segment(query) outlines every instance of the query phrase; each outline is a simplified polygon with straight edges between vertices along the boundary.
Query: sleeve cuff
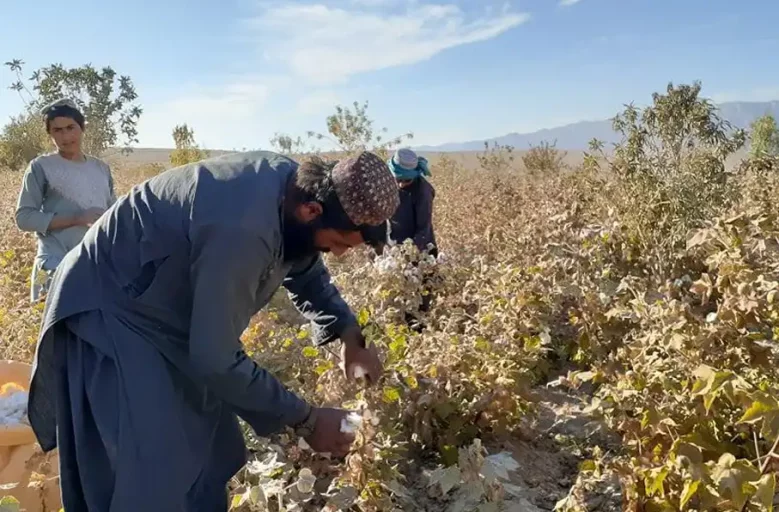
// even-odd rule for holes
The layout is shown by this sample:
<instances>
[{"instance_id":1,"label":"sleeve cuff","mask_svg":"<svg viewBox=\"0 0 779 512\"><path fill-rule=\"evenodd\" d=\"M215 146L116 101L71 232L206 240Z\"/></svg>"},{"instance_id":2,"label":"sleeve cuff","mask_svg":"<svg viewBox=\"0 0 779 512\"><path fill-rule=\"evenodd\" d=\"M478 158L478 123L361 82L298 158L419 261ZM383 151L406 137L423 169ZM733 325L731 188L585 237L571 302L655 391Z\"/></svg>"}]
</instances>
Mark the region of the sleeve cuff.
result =
<instances>
[{"instance_id":1,"label":"sleeve cuff","mask_svg":"<svg viewBox=\"0 0 779 512\"><path fill-rule=\"evenodd\" d=\"M284 416L283 421L286 426L294 426L304 421L308 415L312 407L305 401L299 398L298 398L294 404L291 404L290 408Z\"/></svg>"},{"instance_id":2,"label":"sleeve cuff","mask_svg":"<svg viewBox=\"0 0 779 512\"><path fill-rule=\"evenodd\" d=\"M305 420L312 406L303 400L298 398L293 404L289 404L284 413L280 415L271 415L256 411L249 411L238 408L234 410L252 429L259 436L266 437L281 431L286 427L293 427Z\"/></svg>"},{"instance_id":3,"label":"sleeve cuff","mask_svg":"<svg viewBox=\"0 0 779 512\"><path fill-rule=\"evenodd\" d=\"M312 322L312 337L313 341L316 346L322 346L332 342L336 339L347 329L354 326L359 326L355 316L351 315L343 320L335 322L331 325L327 326L323 326Z\"/></svg>"},{"instance_id":4,"label":"sleeve cuff","mask_svg":"<svg viewBox=\"0 0 779 512\"><path fill-rule=\"evenodd\" d=\"M46 212L36 212L36 213L31 220L31 226L33 230L42 234L49 234L49 226L55 215L54 213Z\"/></svg>"}]
</instances>

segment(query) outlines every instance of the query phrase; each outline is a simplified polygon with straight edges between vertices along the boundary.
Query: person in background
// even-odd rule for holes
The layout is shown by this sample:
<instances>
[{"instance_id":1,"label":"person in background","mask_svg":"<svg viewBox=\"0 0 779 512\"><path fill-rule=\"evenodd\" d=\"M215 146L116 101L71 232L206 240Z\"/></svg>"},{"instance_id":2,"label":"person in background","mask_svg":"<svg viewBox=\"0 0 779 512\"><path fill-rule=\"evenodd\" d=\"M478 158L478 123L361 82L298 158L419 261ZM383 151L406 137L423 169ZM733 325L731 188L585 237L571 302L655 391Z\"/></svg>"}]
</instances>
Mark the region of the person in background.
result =
<instances>
[{"instance_id":1,"label":"person in background","mask_svg":"<svg viewBox=\"0 0 779 512\"><path fill-rule=\"evenodd\" d=\"M30 300L35 303L45 295L50 281L50 277L65 255L81 241L87 230L116 200L112 175L109 166L101 160L83 153L82 144L85 127L85 118L73 101L66 99L61 99L48 105L41 111L46 130L56 146L57 151L37 157L30 162L24 174L15 215L16 224L20 230L35 233L37 237L37 251L31 274Z\"/></svg>"},{"instance_id":2,"label":"person in background","mask_svg":"<svg viewBox=\"0 0 779 512\"><path fill-rule=\"evenodd\" d=\"M408 148L402 148L397 150L388 162L388 166L395 177L399 187L400 204L390 222L389 239L401 245L405 240L411 239L419 251L437 258L438 250L432 220L435 189L427 179L431 174L427 160ZM423 277L423 291L419 313L429 312L432 295L431 285L434 275L430 274ZM406 312L405 319L408 326L419 332L425 328L424 323L413 312Z\"/></svg>"},{"instance_id":3,"label":"person in background","mask_svg":"<svg viewBox=\"0 0 779 512\"><path fill-rule=\"evenodd\" d=\"M283 285L300 312L313 323L312 338L319 345L341 340L341 363L347 378L377 383L383 370L375 344L367 344L356 317L332 281L321 253L340 256L354 247L386 241L386 224L398 204L398 187L383 159L367 151L333 164L314 157L301 163L271 152L260 151L220 156L168 170L130 189L88 230L82 242L65 256L52 280L40 329L28 402L28 419L44 452L59 448L60 480L65 511L227 511L227 483L246 462L247 451L238 418L243 418L259 437L291 428L316 451L342 456L349 452L355 434L340 430L348 411L312 405L291 391L245 352L240 338L254 316Z\"/></svg>"},{"instance_id":4,"label":"person in background","mask_svg":"<svg viewBox=\"0 0 779 512\"><path fill-rule=\"evenodd\" d=\"M435 195L435 189L426 178L431 176L427 160L408 148L402 148L397 150L388 162L388 166L395 177L400 188L400 205L391 219L390 232L390 239L401 245L406 239L411 239L418 249L423 252L428 251L432 256L437 257L438 251L432 222L433 206Z\"/></svg>"}]
</instances>

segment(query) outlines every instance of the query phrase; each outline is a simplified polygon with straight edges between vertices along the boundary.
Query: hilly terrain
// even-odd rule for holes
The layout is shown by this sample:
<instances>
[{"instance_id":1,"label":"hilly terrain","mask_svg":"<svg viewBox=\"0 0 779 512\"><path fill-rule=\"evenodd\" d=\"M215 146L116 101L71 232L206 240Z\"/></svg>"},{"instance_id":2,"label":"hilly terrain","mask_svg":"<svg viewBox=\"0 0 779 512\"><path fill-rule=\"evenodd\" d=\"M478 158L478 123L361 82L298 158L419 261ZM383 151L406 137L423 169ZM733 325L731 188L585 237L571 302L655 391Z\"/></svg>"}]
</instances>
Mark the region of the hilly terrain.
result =
<instances>
[{"instance_id":1,"label":"hilly terrain","mask_svg":"<svg viewBox=\"0 0 779 512\"><path fill-rule=\"evenodd\" d=\"M596 138L605 142L607 147L619 141L618 134L613 131L611 119L583 121L563 126L526 133L511 133L494 138L459 142L453 142L432 146L421 146L414 148L419 151L436 152L455 152L478 151L483 149L485 141L494 144L513 146L518 149L525 149L545 141L551 142L556 141L558 148L569 150L586 150L591 139ZM731 123L734 127L747 128L756 119L767 113L779 119L779 100L767 102L729 102L718 105L721 117Z\"/></svg>"}]
</instances>

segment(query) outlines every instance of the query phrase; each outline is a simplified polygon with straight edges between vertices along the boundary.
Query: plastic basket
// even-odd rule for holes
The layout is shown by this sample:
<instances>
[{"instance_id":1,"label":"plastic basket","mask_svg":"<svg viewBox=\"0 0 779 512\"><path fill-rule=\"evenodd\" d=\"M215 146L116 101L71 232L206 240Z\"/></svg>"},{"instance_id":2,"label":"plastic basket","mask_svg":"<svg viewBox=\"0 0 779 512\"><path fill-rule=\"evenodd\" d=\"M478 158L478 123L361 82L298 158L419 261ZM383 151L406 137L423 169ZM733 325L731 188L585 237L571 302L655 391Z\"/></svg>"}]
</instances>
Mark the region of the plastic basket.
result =
<instances>
[{"instance_id":1,"label":"plastic basket","mask_svg":"<svg viewBox=\"0 0 779 512\"><path fill-rule=\"evenodd\" d=\"M19 501L21 509L26 512L55 512L61 509L58 469L58 458L55 450L45 455L40 449L32 429L27 423L17 425L0 425L0 490L0 496L11 495ZM28 392L32 365L14 361L0 361L0 386L13 382ZM13 488L6 491L5 487L14 484Z\"/></svg>"}]
</instances>

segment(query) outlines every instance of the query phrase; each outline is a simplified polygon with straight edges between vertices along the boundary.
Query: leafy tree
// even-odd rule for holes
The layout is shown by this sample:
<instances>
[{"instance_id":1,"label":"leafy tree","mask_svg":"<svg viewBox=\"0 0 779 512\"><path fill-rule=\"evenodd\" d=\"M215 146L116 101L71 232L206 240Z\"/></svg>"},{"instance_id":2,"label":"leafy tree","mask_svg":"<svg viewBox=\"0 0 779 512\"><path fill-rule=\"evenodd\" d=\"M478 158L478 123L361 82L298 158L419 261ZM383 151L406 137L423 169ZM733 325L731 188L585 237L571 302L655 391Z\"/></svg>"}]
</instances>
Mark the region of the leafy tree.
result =
<instances>
[{"instance_id":1,"label":"leafy tree","mask_svg":"<svg viewBox=\"0 0 779 512\"><path fill-rule=\"evenodd\" d=\"M747 136L743 130L734 130L731 124L719 117L716 106L708 100L700 97L701 85L699 81L690 85L681 85L676 87L670 82L665 94L652 93L653 104L641 111L631 104L620 114L615 117L613 124L615 130L623 135L623 141L616 149L615 154L622 164L621 170L628 174L640 174L662 176L678 172L685 158L697 151L703 150L722 163L724 173L724 160L743 146Z\"/></svg>"},{"instance_id":2,"label":"leafy tree","mask_svg":"<svg viewBox=\"0 0 779 512\"><path fill-rule=\"evenodd\" d=\"M194 130L186 124L175 126L172 134L176 149L170 154L170 162L175 166L179 166L198 161L208 158L209 152L198 147L195 141Z\"/></svg>"},{"instance_id":3,"label":"leafy tree","mask_svg":"<svg viewBox=\"0 0 779 512\"><path fill-rule=\"evenodd\" d=\"M746 141L746 134L719 117L716 106L700 96L701 84L697 81L691 85L669 85L664 93L654 93L649 107L640 110L631 104L613 119L613 128L623 137L614 149L614 157L610 159L602 152L602 144L594 140L591 150L599 151L616 178L615 196L608 207L616 206L646 253L656 253L655 262L671 265L673 258L692 230L699 228L734 200L737 191L725 166L726 159L740 149ZM598 166L594 155L587 154L586 167ZM654 268L659 274L667 269Z\"/></svg>"},{"instance_id":4,"label":"leafy tree","mask_svg":"<svg viewBox=\"0 0 779 512\"><path fill-rule=\"evenodd\" d=\"M298 136L294 138L290 135L276 132L270 141L272 148L278 152L285 155L300 154L308 152L307 149L306 143L302 137Z\"/></svg>"},{"instance_id":5,"label":"leafy tree","mask_svg":"<svg viewBox=\"0 0 779 512\"><path fill-rule=\"evenodd\" d=\"M78 104L86 119L87 125L84 142L84 152L99 155L109 148L124 145L123 151L129 151L129 146L137 141L137 123L143 111L136 101L138 96L130 76L120 75L109 65L98 70L90 64L69 69L61 64L52 64L34 71L28 79L23 78L24 61L17 59L4 63L16 76L16 81L9 87L18 93L25 103L26 111L23 117L28 121L39 119L38 114L41 107L54 100L63 96L69 97Z\"/></svg>"},{"instance_id":6,"label":"leafy tree","mask_svg":"<svg viewBox=\"0 0 779 512\"><path fill-rule=\"evenodd\" d=\"M753 122L751 126L751 132L750 136L751 142L750 152L752 157L773 156L779 156L779 129L773 116L768 113Z\"/></svg>"},{"instance_id":7,"label":"leafy tree","mask_svg":"<svg viewBox=\"0 0 779 512\"><path fill-rule=\"evenodd\" d=\"M402 144L404 140L409 140L413 138L413 133L409 132L399 136L387 138L388 128L382 128L376 133L372 119L367 115L368 101L364 102L361 106L356 100L351 107L338 105L335 113L327 117L326 122L328 135L309 131L308 136L318 140L327 139L334 143L343 151L347 153L365 150L373 151L383 158L388 158L390 148Z\"/></svg>"},{"instance_id":8,"label":"leafy tree","mask_svg":"<svg viewBox=\"0 0 779 512\"><path fill-rule=\"evenodd\" d=\"M274 149L283 154L294 154L317 153L321 151L312 144L312 141L328 140L341 151L348 153L365 150L372 151L384 159L388 158L390 149L399 145L405 140L413 139L413 133L409 132L399 136L388 138L386 127L380 129L377 133L374 127L374 122L367 114L368 102L361 103L353 102L352 107L337 105L334 114L329 115L326 119L327 133L312 131L306 132L306 139L300 136L294 137L288 134L275 133L270 142Z\"/></svg>"}]
</instances>

